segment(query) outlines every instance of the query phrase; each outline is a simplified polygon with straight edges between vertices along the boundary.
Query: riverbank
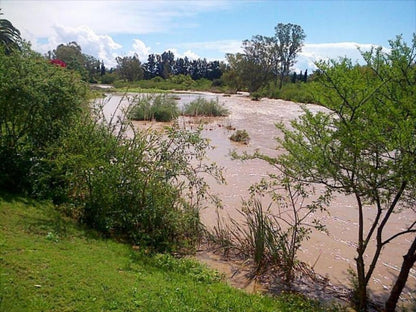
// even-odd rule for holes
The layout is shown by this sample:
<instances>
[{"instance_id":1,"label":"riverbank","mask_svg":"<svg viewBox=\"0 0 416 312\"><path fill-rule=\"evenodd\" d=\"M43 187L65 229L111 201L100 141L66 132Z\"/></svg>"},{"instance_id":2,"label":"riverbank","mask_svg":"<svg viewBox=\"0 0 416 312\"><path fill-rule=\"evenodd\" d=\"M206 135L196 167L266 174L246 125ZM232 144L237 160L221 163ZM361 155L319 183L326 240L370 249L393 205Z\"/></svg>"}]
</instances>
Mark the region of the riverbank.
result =
<instances>
[{"instance_id":1,"label":"riverbank","mask_svg":"<svg viewBox=\"0 0 416 312\"><path fill-rule=\"evenodd\" d=\"M81 227L72 221L63 217L53 205L7 194L0 194L0 311L187 311L324 311L316 302L306 300L297 295L286 295L275 298L261 295L249 295L224 284L220 275L189 259L179 259L166 255L150 255L137 246L131 246L100 237L98 233Z\"/></svg>"}]
</instances>

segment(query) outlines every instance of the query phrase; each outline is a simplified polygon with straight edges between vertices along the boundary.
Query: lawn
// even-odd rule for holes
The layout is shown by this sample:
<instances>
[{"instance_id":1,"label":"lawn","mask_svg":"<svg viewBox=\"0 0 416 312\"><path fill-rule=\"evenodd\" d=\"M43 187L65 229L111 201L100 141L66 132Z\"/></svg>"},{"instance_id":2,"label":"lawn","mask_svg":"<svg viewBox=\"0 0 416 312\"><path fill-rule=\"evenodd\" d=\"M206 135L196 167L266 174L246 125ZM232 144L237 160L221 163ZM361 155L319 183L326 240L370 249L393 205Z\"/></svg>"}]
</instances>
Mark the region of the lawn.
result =
<instances>
[{"instance_id":1,"label":"lawn","mask_svg":"<svg viewBox=\"0 0 416 312\"><path fill-rule=\"evenodd\" d=\"M168 255L149 255L144 251L122 243L100 237L97 233L81 227L71 220L66 219L49 203L3 194L0 198L0 311L242 311L320 311L316 303L304 300L298 296L288 295L277 298L261 295L250 295L226 285L218 274L189 259L177 259Z\"/></svg>"}]
</instances>

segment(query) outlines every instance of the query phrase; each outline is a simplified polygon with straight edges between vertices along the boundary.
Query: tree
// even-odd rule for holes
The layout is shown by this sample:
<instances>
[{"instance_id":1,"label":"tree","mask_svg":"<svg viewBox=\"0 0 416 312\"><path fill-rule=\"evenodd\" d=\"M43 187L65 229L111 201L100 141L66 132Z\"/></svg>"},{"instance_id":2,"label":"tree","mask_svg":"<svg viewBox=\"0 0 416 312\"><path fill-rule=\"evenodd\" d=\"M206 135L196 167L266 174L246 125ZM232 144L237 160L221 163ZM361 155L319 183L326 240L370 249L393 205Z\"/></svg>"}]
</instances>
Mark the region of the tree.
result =
<instances>
[{"instance_id":1,"label":"tree","mask_svg":"<svg viewBox=\"0 0 416 312\"><path fill-rule=\"evenodd\" d=\"M308 73L307 69L306 69L304 74L302 78L303 82L305 82L306 84L308 77Z\"/></svg>"},{"instance_id":2,"label":"tree","mask_svg":"<svg viewBox=\"0 0 416 312\"><path fill-rule=\"evenodd\" d=\"M21 40L20 33L20 31L16 28L13 25L9 20L5 19L0 19L0 45L4 46L5 47L5 51L7 54L11 52L11 50L15 49L15 48L19 49L19 44ZM1 8L0 11L0 15L4 15L1 12Z\"/></svg>"},{"instance_id":3,"label":"tree","mask_svg":"<svg viewBox=\"0 0 416 312\"><path fill-rule=\"evenodd\" d=\"M101 72L100 65L100 61L94 57L90 55L84 54L82 54L84 63L83 66L86 72L86 80L91 83L96 83L97 79Z\"/></svg>"},{"instance_id":4,"label":"tree","mask_svg":"<svg viewBox=\"0 0 416 312\"><path fill-rule=\"evenodd\" d=\"M276 62L274 53L275 49L274 38L259 35L255 35L251 40L247 40L243 41L244 54L245 58L245 63L251 68L256 67L257 77L259 87L266 84L269 81L271 73L273 72L273 67L275 67Z\"/></svg>"},{"instance_id":5,"label":"tree","mask_svg":"<svg viewBox=\"0 0 416 312\"><path fill-rule=\"evenodd\" d=\"M88 72L85 65L86 61L82 51L81 46L76 42L74 41L67 44L62 44L58 45L56 49L52 51L52 58L60 60L67 64L67 68L79 72L84 81L88 81Z\"/></svg>"},{"instance_id":6,"label":"tree","mask_svg":"<svg viewBox=\"0 0 416 312\"><path fill-rule=\"evenodd\" d=\"M118 57L116 58L117 64L117 69L119 73L121 79L124 79L131 82L132 81L136 81L142 79L144 74L142 66L137 54L133 56Z\"/></svg>"},{"instance_id":7,"label":"tree","mask_svg":"<svg viewBox=\"0 0 416 312\"><path fill-rule=\"evenodd\" d=\"M289 75L290 68L294 65L296 57L301 50L303 45L304 40L306 36L301 26L292 24L291 23L287 24L279 23L275 28L275 35L274 39L275 43L276 60L279 62L274 63L278 66L276 72L280 73L280 83L279 88L281 88L283 84L283 79Z\"/></svg>"},{"instance_id":8,"label":"tree","mask_svg":"<svg viewBox=\"0 0 416 312\"><path fill-rule=\"evenodd\" d=\"M175 63L174 53L170 51L168 51L163 53L162 52L161 58L162 62L161 66L162 64L161 76L165 79L169 78L173 71Z\"/></svg>"},{"instance_id":9,"label":"tree","mask_svg":"<svg viewBox=\"0 0 416 312\"><path fill-rule=\"evenodd\" d=\"M149 56L148 54L148 62L143 65L144 71L144 78L147 79L151 79L157 76L157 68L156 57L154 54L150 54Z\"/></svg>"},{"instance_id":10,"label":"tree","mask_svg":"<svg viewBox=\"0 0 416 312\"><path fill-rule=\"evenodd\" d=\"M227 54L226 57L228 65L228 68L224 76L225 81L232 87L238 90L239 89L246 88L249 92L253 92L257 90L265 84L265 73L261 65L255 62L244 54L240 53L235 54Z\"/></svg>"},{"instance_id":11,"label":"tree","mask_svg":"<svg viewBox=\"0 0 416 312\"><path fill-rule=\"evenodd\" d=\"M255 91L260 87L265 85L274 77L276 86L279 79L280 81L279 88L282 88L284 79L289 75L290 68L294 65L297 55L301 51L305 37L304 31L299 25L279 23L275 28L275 35L271 37L259 35L253 36L251 40L247 40L243 41L244 54L237 56L236 54L235 59L240 61L238 64L240 73L245 75L242 80L246 80L250 86L248 91ZM250 77L256 81L249 82ZM230 70L234 70L231 66Z\"/></svg>"},{"instance_id":12,"label":"tree","mask_svg":"<svg viewBox=\"0 0 416 312\"><path fill-rule=\"evenodd\" d=\"M100 71L99 69L100 75L101 77L105 75L106 73L106 68L103 61L101 61L100 66Z\"/></svg>"},{"instance_id":13,"label":"tree","mask_svg":"<svg viewBox=\"0 0 416 312\"><path fill-rule=\"evenodd\" d=\"M323 184L328 191L337 192L353 196L356 202L358 224L357 253L355 258L356 266L357 287L355 294L357 309L364 312L367 308L367 287L383 249L388 248L390 242L406 235L413 242L416 238L416 216L410 219L392 234L386 231L392 215L409 208L412 214L415 206L414 197L416 190L416 109L414 98L416 91L416 35L414 35L412 47L408 47L400 37L390 43L391 51L383 52L381 48L362 54L367 63L365 67L355 65L347 59L317 63L321 88L318 92L322 104L330 109L329 113L313 113L304 108L305 113L299 120L292 122L292 130L279 126L284 131L284 138L278 141L288 153L279 158L279 162L291 176L305 181ZM404 258L401 274L397 277L399 284L404 285L409 271L414 262L414 243ZM372 207L375 217L371 218L365 214L367 205ZM398 298L397 293L401 292L402 286L392 289L392 296ZM388 310L393 312L395 305L394 301Z\"/></svg>"}]
</instances>

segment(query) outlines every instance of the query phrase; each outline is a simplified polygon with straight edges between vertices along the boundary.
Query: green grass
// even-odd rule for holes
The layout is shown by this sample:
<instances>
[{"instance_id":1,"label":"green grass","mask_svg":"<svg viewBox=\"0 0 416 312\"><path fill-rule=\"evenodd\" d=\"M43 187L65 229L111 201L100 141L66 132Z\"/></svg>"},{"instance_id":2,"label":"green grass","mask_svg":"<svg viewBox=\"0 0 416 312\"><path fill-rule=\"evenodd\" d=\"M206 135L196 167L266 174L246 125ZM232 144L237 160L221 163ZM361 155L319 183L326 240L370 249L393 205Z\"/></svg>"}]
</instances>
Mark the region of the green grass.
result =
<instances>
[{"instance_id":1,"label":"green grass","mask_svg":"<svg viewBox=\"0 0 416 312\"><path fill-rule=\"evenodd\" d=\"M61 217L51 204L38 202L18 197L3 195L0 199L0 311L318 311L316 304L293 295L275 299L265 296L246 294L219 281L219 275L203 267L195 261L184 259L176 259L167 255L159 255L151 256L142 251L134 250L129 246L107 239L100 238L96 233L82 228L71 221Z\"/></svg>"},{"instance_id":2,"label":"green grass","mask_svg":"<svg viewBox=\"0 0 416 312\"><path fill-rule=\"evenodd\" d=\"M219 104L218 100L207 100L200 97L186 105L183 110L183 114L186 116L208 116L210 117L225 116L229 115L229 111L224 107Z\"/></svg>"},{"instance_id":3,"label":"green grass","mask_svg":"<svg viewBox=\"0 0 416 312\"><path fill-rule=\"evenodd\" d=\"M164 94L144 94L136 98L134 105L130 112L130 118L134 120L154 120L162 122L166 122L171 121L177 118L179 114L179 110L176 103L175 99L171 96Z\"/></svg>"},{"instance_id":4,"label":"green grass","mask_svg":"<svg viewBox=\"0 0 416 312\"><path fill-rule=\"evenodd\" d=\"M222 86L214 86L212 81L206 79L192 80L189 76L187 79L183 79L183 75L178 75L182 77L173 76L166 80L159 77L154 78L149 80L142 80L131 82L115 81L113 84L116 91L121 92L136 92L157 93L168 92L174 90L178 90L185 91L183 90L200 91L223 92L227 91L227 87Z\"/></svg>"}]
</instances>

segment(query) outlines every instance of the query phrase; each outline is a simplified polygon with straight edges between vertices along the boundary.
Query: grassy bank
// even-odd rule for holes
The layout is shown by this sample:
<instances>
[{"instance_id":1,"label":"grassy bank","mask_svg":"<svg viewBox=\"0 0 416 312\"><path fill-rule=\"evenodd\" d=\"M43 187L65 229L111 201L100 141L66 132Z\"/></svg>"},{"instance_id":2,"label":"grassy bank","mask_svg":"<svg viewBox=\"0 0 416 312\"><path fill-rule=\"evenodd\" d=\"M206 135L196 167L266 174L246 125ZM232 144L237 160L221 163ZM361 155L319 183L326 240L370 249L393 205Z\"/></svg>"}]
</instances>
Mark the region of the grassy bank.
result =
<instances>
[{"instance_id":1,"label":"grassy bank","mask_svg":"<svg viewBox=\"0 0 416 312\"><path fill-rule=\"evenodd\" d=\"M150 256L127 245L101 238L95 232L81 228L70 220L65 219L49 204L3 194L0 198L0 311L320 311L315 304L295 296L287 296L276 299L258 295L248 295L238 290L230 288L222 282L217 274L206 269L194 261L178 259L165 255Z\"/></svg>"},{"instance_id":2,"label":"grassy bank","mask_svg":"<svg viewBox=\"0 0 416 312\"><path fill-rule=\"evenodd\" d=\"M180 75L179 77L175 76L168 79L163 79L159 77L149 80L141 80L132 82L116 81L112 84L117 92L136 92L143 93L141 92L152 93L156 92L159 93L166 92L174 90L181 91L205 91L221 93L229 90L226 86L219 86L209 80L205 79L193 80L187 76Z\"/></svg>"}]
</instances>

